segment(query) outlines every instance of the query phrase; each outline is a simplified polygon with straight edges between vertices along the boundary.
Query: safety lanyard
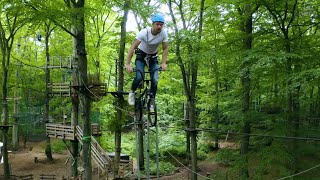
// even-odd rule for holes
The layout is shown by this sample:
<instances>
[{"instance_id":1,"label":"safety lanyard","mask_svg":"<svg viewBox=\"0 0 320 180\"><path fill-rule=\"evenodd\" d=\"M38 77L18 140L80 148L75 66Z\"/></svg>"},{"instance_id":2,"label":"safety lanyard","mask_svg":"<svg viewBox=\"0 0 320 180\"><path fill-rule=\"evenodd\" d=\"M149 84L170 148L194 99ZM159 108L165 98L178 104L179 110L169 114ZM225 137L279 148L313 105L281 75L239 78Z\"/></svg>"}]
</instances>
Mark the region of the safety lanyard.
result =
<instances>
[{"instance_id":1,"label":"safety lanyard","mask_svg":"<svg viewBox=\"0 0 320 180\"><path fill-rule=\"evenodd\" d=\"M150 56L147 54L144 59L147 66L149 69L149 62ZM148 31L148 27L147 29L147 39L146 43L147 51L149 50L148 47L149 49L148 44L149 43L148 40L149 42L148 37L149 32Z\"/></svg>"}]
</instances>

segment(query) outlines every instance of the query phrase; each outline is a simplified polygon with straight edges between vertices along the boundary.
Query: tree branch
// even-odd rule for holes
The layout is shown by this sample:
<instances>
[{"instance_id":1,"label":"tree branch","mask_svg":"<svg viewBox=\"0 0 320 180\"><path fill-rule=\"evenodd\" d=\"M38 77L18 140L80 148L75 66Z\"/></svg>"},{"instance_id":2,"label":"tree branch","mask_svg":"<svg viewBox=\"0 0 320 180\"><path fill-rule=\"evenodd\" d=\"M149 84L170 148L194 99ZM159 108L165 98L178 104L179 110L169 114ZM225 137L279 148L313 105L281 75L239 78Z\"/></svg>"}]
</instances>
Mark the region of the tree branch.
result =
<instances>
[{"instance_id":1,"label":"tree branch","mask_svg":"<svg viewBox=\"0 0 320 180\"><path fill-rule=\"evenodd\" d=\"M283 24L283 23L279 21L279 17L281 20L281 16L275 9L271 9L271 6L270 8L269 4L266 3L265 6L274 19L281 30L283 32L285 31L285 27L281 25Z\"/></svg>"},{"instance_id":2,"label":"tree branch","mask_svg":"<svg viewBox=\"0 0 320 180\"><path fill-rule=\"evenodd\" d=\"M60 24L55 20L49 17L48 19L54 23L54 24L62 29L69 34L75 38L76 38L78 37L69 30ZM30 4L29 5L27 1L26 4L28 6L29 6L34 10L38 12L40 12L37 8ZM71 0L64 0L66 3L70 1Z\"/></svg>"},{"instance_id":3,"label":"tree branch","mask_svg":"<svg viewBox=\"0 0 320 180\"><path fill-rule=\"evenodd\" d=\"M27 66L37 68L42 69L44 68L34 65L28 64L19 59L12 55L11 56L11 57L19 62L24 65Z\"/></svg>"},{"instance_id":4,"label":"tree branch","mask_svg":"<svg viewBox=\"0 0 320 180\"><path fill-rule=\"evenodd\" d=\"M298 0L295 0L295 1L292 11L292 15L290 20L286 28L288 29L293 21L295 17L296 7L297 9Z\"/></svg>"},{"instance_id":5,"label":"tree branch","mask_svg":"<svg viewBox=\"0 0 320 180\"><path fill-rule=\"evenodd\" d=\"M172 7L172 1L170 0L168 0L168 3L169 9L174 26L175 32L175 37L177 38L176 49L176 55L178 60L179 66L181 70L183 81L184 88L186 96L189 96L190 94L190 90L189 85L187 79L187 77L185 67L182 61L180 50L180 45L181 41L178 28L177 25L176 19L173 12Z\"/></svg>"}]
</instances>

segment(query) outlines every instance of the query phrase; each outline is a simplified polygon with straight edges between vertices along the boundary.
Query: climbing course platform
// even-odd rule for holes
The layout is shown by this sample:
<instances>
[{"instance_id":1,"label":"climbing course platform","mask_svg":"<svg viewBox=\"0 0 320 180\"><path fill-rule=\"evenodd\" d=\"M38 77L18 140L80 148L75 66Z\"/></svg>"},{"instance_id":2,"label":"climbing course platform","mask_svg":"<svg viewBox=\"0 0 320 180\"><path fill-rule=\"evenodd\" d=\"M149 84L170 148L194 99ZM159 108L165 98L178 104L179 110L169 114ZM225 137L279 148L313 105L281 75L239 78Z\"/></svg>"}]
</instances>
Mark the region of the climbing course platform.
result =
<instances>
[{"instance_id":1,"label":"climbing course platform","mask_svg":"<svg viewBox=\"0 0 320 180\"><path fill-rule=\"evenodd\" d=\"M57 96L70 97L72 92L71 83L72 82L59 82L57 83L49 83L47 84L49 91L49 95L53 96Z\"/></svg>"},{"instance_id":2,"label":"climbing course platform","mask_svg":"<svg viewBox=\"0 0 320 180\"><path fill-rule=\"evenodd\" d=\"M71 140L75 140L76 136L75 135L75 127L73 126L68 126L57 124L53 124L47 123L46 126L46 132L48 137L53 138L64 139Z\"/></svg>"},{"instance_id":3,"label":"climbing course platform","mask_svg":"<svg viewBox=\"0 0 320 180\"><path fill-rule=\"evenodd\" d=\"M108 171L112 163L112 160L103 149L97 142L94 138L95 137L91 136L91 154L94 161L99 165L100 169L104 171ZM83 141L83 134L82 130L80 126L76 126L76 136L80 143L83 144L82 139Z\"/></svg>"},{"instance_id":4,"label":"climbing course platform","mask_svg":"<svg viewBox=\"0 0 320 180\"><path fill-rule=\"evenodd\" d=\"M48 137L61 139L72 140L78 140L80 144L84 145L82 144L84 139L82 130L80 126L69 126L58 124L47 123L46 126L46 132ZM91 148L91 154L92 158L102 172L108 173L108 172L112 171L113 167L113 160L108 154L99 144L93 136L90 136ZM119 174L121 177L125 177L131 175L133 170L133 162L130 160L121 160L119 170Z\"/></svg>"},{"instance_id":5,"label":"climbing course platform","mask_svg":"<svg viewBox=\"0 0 320 180\"><path fill-rule=\"evenodd\" d=\"M75 63L75 62L72 56L51 56L49 60L49 63L48 63L46 68L53 68L51 69L58 68L67 68L71 69Z\"/></svg>"}]
</instances>

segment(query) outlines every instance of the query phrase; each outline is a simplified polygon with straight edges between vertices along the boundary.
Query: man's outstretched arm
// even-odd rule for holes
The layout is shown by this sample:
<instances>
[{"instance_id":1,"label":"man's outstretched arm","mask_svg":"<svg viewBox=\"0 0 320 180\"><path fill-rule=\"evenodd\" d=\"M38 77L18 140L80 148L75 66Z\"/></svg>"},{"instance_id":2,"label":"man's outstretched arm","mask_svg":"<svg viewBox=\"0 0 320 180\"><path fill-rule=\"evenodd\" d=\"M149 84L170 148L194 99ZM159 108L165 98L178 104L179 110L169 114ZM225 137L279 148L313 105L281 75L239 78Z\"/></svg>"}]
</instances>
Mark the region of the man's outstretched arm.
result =
<instances>
[{"instance_id":1,"label":"man's outstretched arm","mask_svg":"<svg viewBox=\"0 0 320 180\"><path fill-rule=\"evenodd\" d=\"M125 66L128 73L131 73L133 70L131 64L131 60L133 56L134 50L138 47L141 42L142 41L140 41L136 39L135 39L130 48L128 52L128 54Z\"/></svg>"},{"instance_id":2,"label":"man's outstretched arm","mask_svg":"<svg viewBox=\"0 0 320 180\"><path fill-rule=\"evenodd\" d=\"M166 62L167 64L168 49L168 42L163 42L162 45L163 50L162 57L162 62L161 64L162 70L166 70L167 69L167 65Z\"/></svg>"}]
</instances>

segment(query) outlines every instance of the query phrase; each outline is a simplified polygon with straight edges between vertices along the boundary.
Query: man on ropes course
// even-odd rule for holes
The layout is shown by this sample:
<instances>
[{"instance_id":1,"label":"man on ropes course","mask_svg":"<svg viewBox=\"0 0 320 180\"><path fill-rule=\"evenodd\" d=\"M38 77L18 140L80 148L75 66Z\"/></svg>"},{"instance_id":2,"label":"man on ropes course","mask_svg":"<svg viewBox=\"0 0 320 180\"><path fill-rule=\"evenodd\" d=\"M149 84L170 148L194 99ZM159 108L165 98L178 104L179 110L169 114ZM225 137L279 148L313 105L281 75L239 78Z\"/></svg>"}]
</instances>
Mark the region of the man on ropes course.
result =
<instances>
[{"instance_id":1,"label":"man on ropes course","mask_svg":"<svg viewBox=\"0 0 320 180\"><path fill-rule=\"evenodd\" d=\"M151 96L154 100L157 91L158 77L158 71L159 67L158 62L158 48L161 42L162 44L162 50L163 48L161 66L162 70L166 70L167 66L166 62L168 53L168 36L167 32L163 29L165 22L163 15L159 14L156 14L151 17L152 27L142 29L137 35L129 50L128 55L125 66L128 73L134 72L130 63L134 52L135 52L136 56L135 64L136 66L136 74L132 84L131 91L129 92L129 96L128 103L133 106L135 102L135 92L138 87L140 82L143 78L144 72L144 68L147 64L150 72L151 86ZM151 103L150 108L150 112L154 111L154 107Z\"/></svg>"}]
</instances>

